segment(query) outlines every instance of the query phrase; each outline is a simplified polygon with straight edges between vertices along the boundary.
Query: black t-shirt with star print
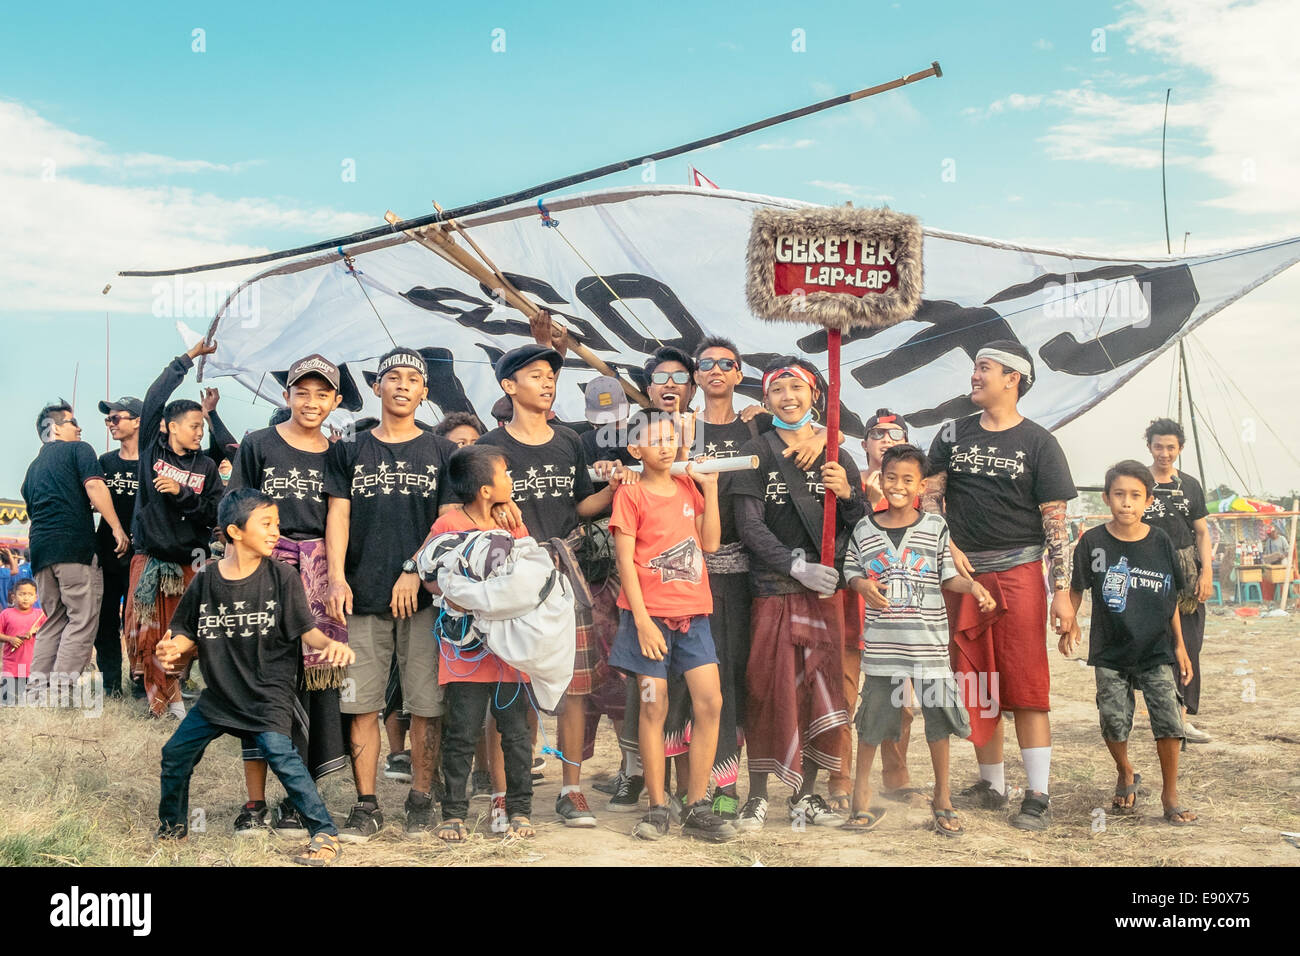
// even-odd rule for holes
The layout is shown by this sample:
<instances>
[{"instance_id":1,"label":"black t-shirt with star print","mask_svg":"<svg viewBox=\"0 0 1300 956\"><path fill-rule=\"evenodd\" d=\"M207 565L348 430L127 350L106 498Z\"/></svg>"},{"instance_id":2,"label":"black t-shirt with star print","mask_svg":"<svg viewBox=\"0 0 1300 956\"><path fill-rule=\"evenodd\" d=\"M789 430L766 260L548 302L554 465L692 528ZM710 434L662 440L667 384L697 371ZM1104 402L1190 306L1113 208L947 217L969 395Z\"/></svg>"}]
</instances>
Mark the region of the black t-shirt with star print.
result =
<instances>
[{"instance_id":1,"label":"black t-shirt with star print","mask_svg":"<svg viewBox=\"0 0 1300 956\"><path fill-rule=\"evenodd\" d=\"M1028 418L1008 430L989 431L980 426L977 414L942 425L929 450L930 476L946 472L945 511L953 543L963 551L984 552L1045 545L1040 505L1052 501L1069 501L1077 496L1067 460L1054 435Z\"/></svg>"},{"instance_id":2,"label":"black t-shirt with star print","mask_svg":"<svg viewBox=\"0 0 1300 956\"><path fill-rule=\"evenodd\" d=\"M368 431L352 441L338 441L330 447L336 463L326 473L326 494L351 500L350 530L344 573L353 594L353 607L356 614L390 614L393 587L401 573L401 564L415 554L437 517L439 507L452 499L443 478L446 462L458 447L443 437L422 431L418 437L402 443L385 443ZM432 598L425 589L418 590L418 607L427 607Z\"/></svg>"},{"instance_id":3,"label":"black t-shirt with star print","mask_svg":"<svg viewBox=\"0 0 1300 956\"><path fill-rule=\"evenodd\" d=\"M1165 483L1157 482L1154 487L1152 504L1147 508L1143 519L1145 523L1161 529L1167 534L1176 550L1195 545L1195 522L1206 517L1208 513L1204 493L1198 481L1189 475L1175 471L1172 481Z\"/></svg>"},{"instance_id":4,"label":"black t-shirt with star print","mask_svg":"<svg viewBox=\"0 0 1300 956\"><path fill-rule=\"evenodd\" d=\"M743 422L738 416L731 422L721 425L711 424L696 418L696 436L694 446L691 451L693 455L705 455L715 458L731 458L740 455L742 447L761 433L772 430L771 415L760 414L750 423ZM721 543L725 545L739 540L731 498L732 488L736 473L727 472L719 475L719 490Z\"/></svg>"},{"instance_id":5,"label":"black t-shirt with star print","mask_svg":"<svg viewBox=\"0 0 1300 956\"><path fill-rule=\"evenodd\" d=\"M233 466L228 490L244 487L258 488L278 505L280 535L298 541L324 538L328 497L326 493L326 472L339 466L338 458L330 454L328 449L318 452L303 451L293 447L272 426L248 434L240 444Z\"/></svg>"},{"instance_id":6,"label":"black t-shirt with star print","mask_svg":"<svg viewBox=\"0 0 1300 956\"><path fill-rule=\"evenodd\" d=\"M495 446L504 453L513 484L513 496L531 536L541 542L553 537L564 538L579 525L576 504L596 492L588 471L589 466L579 436L570 429L552 422L553 437L542 445L529 445L518 441L503 427L496 428L482 437L477 444Z\"/></svg>"},{"instance_id":7,"label":"black t-shirt with star print","mask_svg":"<svg viewBox=\"0 0 1300 956\"><path fill-rule=\"evenodd\" d=\"M130 534L138 486L138 459L122 459L120 449L103 453L98 459L104 474L104 481L110 493L116 514L122 527ZM128 574L132 555L130 549L120 559L115 553L115 544L111 527L101 516L96 531L96 551L102 569L107 573Z\"/></svg>"},{"instance_id":8,"label":"black t-shirt with star print","mask_svg":"<svg viewBox=\"0 0 1300 956\"><path fill-rule=\"evenodd\" d=\"M262 560L251 576L231 581L222 576L219 562L210 563L194 577L180 601L169 625L173 635L187 637L198 646L199 664L205 686L196 705L209 723L240 733L276 732L291 735L301 653L301 637L316 625L297 570L274 560Z\"/></svg>"}]
</instances>

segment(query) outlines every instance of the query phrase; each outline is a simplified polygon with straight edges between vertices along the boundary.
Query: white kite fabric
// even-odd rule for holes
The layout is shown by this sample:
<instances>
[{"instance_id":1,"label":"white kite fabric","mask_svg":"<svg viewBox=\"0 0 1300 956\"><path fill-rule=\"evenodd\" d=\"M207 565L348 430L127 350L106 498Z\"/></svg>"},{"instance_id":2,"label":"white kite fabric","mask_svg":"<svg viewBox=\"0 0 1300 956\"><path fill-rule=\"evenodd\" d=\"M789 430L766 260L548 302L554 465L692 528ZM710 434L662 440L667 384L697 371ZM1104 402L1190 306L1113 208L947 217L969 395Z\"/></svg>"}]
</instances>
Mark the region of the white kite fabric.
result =
<instances>
[{"instance_id":1,"label":"white kite fabric","mask_svg":"<svg viewBox=\"0 0 1300 956\"><path fill-rule=\"evenodd\" d=\"M891 407L909 419L912 440L925 447L943 421L973 412L968 396L973 357L990 340L1018 339L1035 359L1035 384L1020 406L1025 415L1056 429L1089 409L1201 322L1300 259L1300 237L1195 257L1135 260L1032 248L927 229L924 238L924 295L917 316L889 329L847 333L842 346L842 429L855 437L877 407ZM826 332L819 327L765 322L749 313L745 298L745 251L755 208L805 208L796 201L711 189L666 186L604 190L546 202L564 237L543 225L535 205L522 205L464 220L460 223L520 290L559 315L594 353L618 368L638 368L661 343L691 349L703 335L733 338L744 354L746 379L738 392L757 400L762 366L773 356L798 353L826 368ZM368 402L361 414L378 414L378 405L361 374L396 343L421 350L430 361L430 403L419 415L430 422L451 411L472 410L491 427L490 408L502 396L491 365L506 350L532 340L526 319L430 250L399 234L337 253L321 254L276 267L246 282L216 316L209 332L219 348L204 364L204 377L229 376L276 403L281 389L269 374L314 351L350 368ZM583 420L583 385L598 374L570 355L558 386L556 413L562 421Z\"/></svg>"}]
</instances>

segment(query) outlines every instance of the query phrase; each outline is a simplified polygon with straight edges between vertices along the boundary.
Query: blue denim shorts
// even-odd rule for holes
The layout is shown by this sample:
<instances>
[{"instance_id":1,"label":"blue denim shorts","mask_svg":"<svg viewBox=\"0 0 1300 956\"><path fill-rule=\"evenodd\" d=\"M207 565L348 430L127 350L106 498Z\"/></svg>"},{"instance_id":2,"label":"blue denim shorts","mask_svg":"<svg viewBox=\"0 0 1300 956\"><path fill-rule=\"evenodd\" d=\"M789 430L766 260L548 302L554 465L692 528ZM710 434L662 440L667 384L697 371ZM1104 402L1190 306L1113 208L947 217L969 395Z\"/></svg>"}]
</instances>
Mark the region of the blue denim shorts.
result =
<instances>
[{"instance_id":1,"label":"blue denim shorts","mask_svg":"<svg viewBox=\"0 0 1300 956\"><path fill-rule=\"evenodd\" d=\"M666 680L670 673L681 675L695 668L709 664L717 664L718 660L710 628L708 615L698 615L692 618L687 632L671 630L658 619L654 620L665 640L668 650L663 660L656 661L642 655L635 621L631 611L620 609L620 621L609 658L609 665L629 675L647 676Z\"/></svg>"}]
</instances>

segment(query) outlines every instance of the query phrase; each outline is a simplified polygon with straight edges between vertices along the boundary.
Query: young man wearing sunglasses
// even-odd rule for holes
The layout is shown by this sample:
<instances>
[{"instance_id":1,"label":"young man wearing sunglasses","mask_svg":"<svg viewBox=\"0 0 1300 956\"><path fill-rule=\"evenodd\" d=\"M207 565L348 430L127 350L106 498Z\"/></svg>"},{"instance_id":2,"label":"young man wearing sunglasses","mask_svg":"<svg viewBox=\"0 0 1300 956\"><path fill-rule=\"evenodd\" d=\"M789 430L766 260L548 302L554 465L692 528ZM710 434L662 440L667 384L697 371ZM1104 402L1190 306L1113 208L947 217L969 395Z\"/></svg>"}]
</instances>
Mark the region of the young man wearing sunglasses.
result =
<instances>
[{"instance_id":1,"label":"young man wearing sunglasses","mask_svg":"<svg viewBox=\"0 0 1300 956\"><path fill-rule=\"evenodd\" d=\"M96 533L97 553L103 576L103 589L95 647L96 662L102 674L107 695L116 698L122 696L122 607L129 582L131 554L117 555L111 525L101 516ZM124 396L114 402L102 401L97 404L113 439L119 442L119 448L100 455L98 459L117 519L124 529L130 529L134 513L138 484L138 443L143 403L138 397ZM140 685L139 697L145 693Z\"/></svg>"}]
</instances>

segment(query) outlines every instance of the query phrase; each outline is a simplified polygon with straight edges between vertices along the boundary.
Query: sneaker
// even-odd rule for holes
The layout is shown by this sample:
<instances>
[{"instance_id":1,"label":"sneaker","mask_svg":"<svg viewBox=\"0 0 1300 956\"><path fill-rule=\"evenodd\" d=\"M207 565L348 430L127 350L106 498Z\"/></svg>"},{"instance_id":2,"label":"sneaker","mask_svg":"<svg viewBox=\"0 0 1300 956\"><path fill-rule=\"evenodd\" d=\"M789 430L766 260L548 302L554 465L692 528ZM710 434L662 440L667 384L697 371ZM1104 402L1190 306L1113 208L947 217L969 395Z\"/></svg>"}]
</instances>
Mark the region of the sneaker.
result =
<instances>
[{"instance_id":1,"label":"sneaker","mask_svg":"<svg viewBox=\"0 0 1300 956\"><path fill-rule=\"evenodd\" d=\"M491 799L492 790L490 777L488 773L484 771L475 771L472 775L472 787L470 799L473 800L482 798Z\"/></svg>"},{"instance_id":2,"label":"sneaker","mask_svg":"<svg viewBox=\"0 0 1300 956\"><path fill-rule=\"evenodd\" d=\"M768 800L761 797L751 797L742 808L735 824L736 828L739 832L753 832L761 830L765 823L768 811Z\"/></svg>"},{"instance_id":3,"label":"sneaker","mask_svg":"<svg viewBox=\"0 0 1300 956\"><path fill-rule=\"evenodd\" d=\"M278 836L299 838L309 831L296 808L286 799L278 809L274 826L274 833Z\"/></svg>"},{"instance_id":4,"label":"sneaker","mask_svg":"<svg viewBox=\"0 0 1300 956\"><path fill-rule=\"evenodd\" d=\"M989 781L982 779L975 784L960 791L952 797L954 808L965 809L997 810L1005 808L1008 804L1008 796L1004 793L1000 793L993 789Z\"/></svg>"},{"instance_id":5,"label":"sneaker","mask_svg":"<svg viewBox=\"0 0 1300 956\"><path fill-rule=\"evenodd\" d=\"M431 795L424 795L411 790L406 799L405 808L404 836L408 838L418 838L433 831L440 821L440 814Z\"/></svg>"},{"instance_id":6,"label":"sneaker","mask_svg":"<svg viewBox=\"0 0 1300 956\"><path fill-rule=\"evenodd\" d=\"M183 701L176 701L167 705L165 716L170 719L183 720L186 715L186 709Z\"/></svg>"},{"instance_id":7,"label":"sneaker","mask_svg":"<svg viewBox=\"0 0 1300 956\"><path fill-rule=\"evenodd\" d=\"M176 841L178 842L186 840L188 835L188 829L186 825L180 823L170 824L160 823L152 838L156 841Z\"/></svg>"},{"instance_id":8,"label":"sneaker","mask_svg":"<svg viewBox=\"0 0 1300 956\"><path fill-rule=\"evenodd\" d=\"M712 813L725 820L734 821L738 819L739 802L735 795L725 790L717 790L714 796L711 807Z\"/></svg>"},{"instance_id":9,"label":"sneaker","mask_svg":"<svg viewBox=\"0 0 1300 956\"><path fill-rule=\"evenodd\" d=\"M387 779L410 784L412 777L411 757L409 750L398 753L390 753L386 759L383 775Z\"/></svg>"},{"instance_id":10,"label":"sneaker","mask_svg":"<svg viewBox=\"0 0 1300 956\"><path fill-rule=\"evenodd\" d=\"M644 776L625 776L621 774L616 780L621 784L608 803L607 809L613 812L633 812L638 809L644 788Z\"/></svg>"},{"instance_id":11,"label":"sneaker","mask_svg":"<svg viewBox=\"0 0 1300 956\"><path fill-rule=\"evenodd\" d=\"M682 824L682 835L715 843L726 842L738 837L739 833L735 825L712 812L710 801L706 798L695 803L686 808Z\"/></svg>"},{"instance_id":12,"label":"sneaker","mask_svg":"<svg viewBox=\"0 0 1300 956\"><path fill-rule=\"evenodd\" d=\"M541 756L534 757L532 768L532 779L533 783L537 783L544 779L544 770L547 764L545 758Z\"/></svg>"},{"instance_id":13,"label":"sneaker","mask_svg":"<svg viewBox=\"0 0 1300 956\"><path fill-rule=\"evenodd\" d=\"M1191 743L1202 744L1212 742L1213 739L1211 735L1197 728L1189 721L1184 718L1184 738L1186 742Z\"/></svg>"},{"instance_id":14,"label":"sneaker","mask_svg":"<svg viewBox=\"0 0 1300 956\"><path fill-rule=\"evenodd\" d=\"M789 804L790 819L797 822L801 821L805 825L810 825L826 827L839 827L844 825L845 818L831 809L819 794L808 794Z\"/></svg>"},{"instance_id":15,"label":"sneaker","mask_svg":"<svg viewBox=\"0 0 1300 956\"><path fill-rule=\"evenodd\" d=\"M556 803L556 813L567 827L594 828L597 822L588 805L584 795L581 791L572 791L559 797Z\"/></svg>"},{"instance_id":16,"label":"sneaker","mask_svg":"<svg viewBox=\"0 0 1300 956\"><path fill-rule=\"evenodd\" d=\"M650 808L633 830L633 836L640 839L655 841L660 839L669 833L669 810L667 806L656 806Z\"/></svg>"},{"instance_id":17,"label":"sneaker","mask_svg":"<svg viewBox=\"0 0 1300 956\"><path fill-rule=\"evenodd\" d=\"M237 837L256 836L266 835L269 831L269 809L263 801L259 807L258 802L250 801L244 804L234 822L234 832Z\"/></svg>"},{"instance_id":18,"label":"sneaker","mask_svg":"<svg viewBox=\"0 0 1300 956\"><path fill-rule=\"evenodd\" d=\"M1021 805L1019 812L1012 817L1010 822L1012 826L1022 830L1037 831L1045 831L1050 825L1049 796L1035 791L1027 791Z\"/></svg>"},{"instance_id":19,"label":"sneaker","mask_svg":"<svg viewBox=\"0 0 1300 956\"><path fill-rule=\"evenodd\" d=\"M612 778L597 782L592 785L594 790L612 796L617 793L620 787L627 778L625 773L621 767L618 774Z\"/></svg>"},{"instance_id":20,"label":"sneaker","mask_svg":"<svg viewBox=\"0 0 1300 956\"><path fill-rule=\"evenodd\" d=\"M353 805L343 828L340 829L339 840L351 843L365 843L383 827L383 815L376 804L362 802L358 802Z\"/></svg>"}]
</instances>

